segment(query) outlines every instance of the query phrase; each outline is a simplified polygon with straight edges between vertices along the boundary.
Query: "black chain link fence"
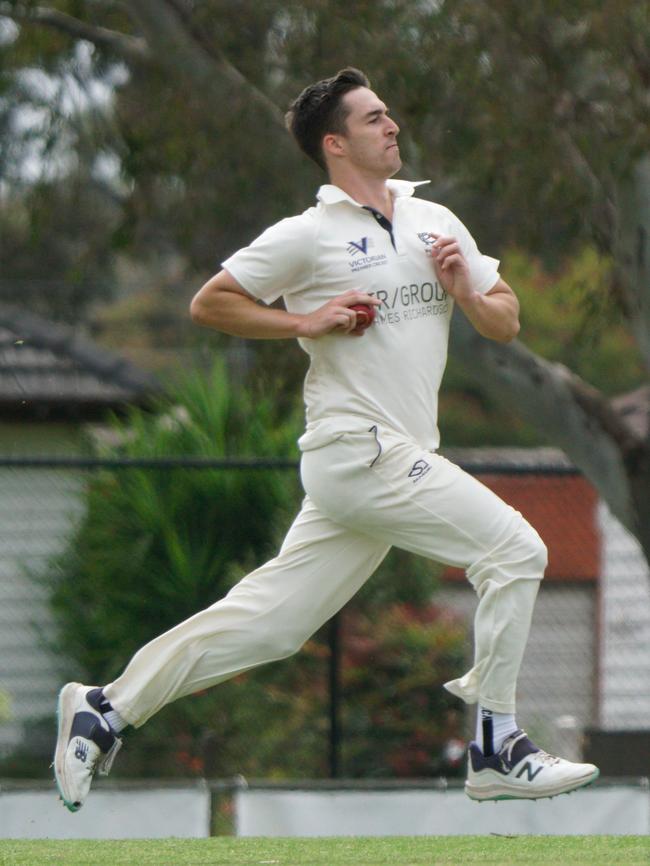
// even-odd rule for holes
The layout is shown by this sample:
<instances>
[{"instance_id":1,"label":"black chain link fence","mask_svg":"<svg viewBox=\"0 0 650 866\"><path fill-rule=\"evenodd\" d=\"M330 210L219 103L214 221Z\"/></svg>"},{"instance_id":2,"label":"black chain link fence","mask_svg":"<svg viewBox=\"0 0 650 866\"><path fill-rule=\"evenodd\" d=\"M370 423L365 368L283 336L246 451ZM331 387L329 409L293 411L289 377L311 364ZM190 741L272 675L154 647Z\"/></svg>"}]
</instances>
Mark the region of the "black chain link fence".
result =
<instances>
[{"instance_id":1,"label":"black chain link fence","mask_svg":"<svg viewBox=\"0 0 650 866\"><path fill-rule=\"evenodd\" d=\"M339 614L292 660L271 665L166 708L148 725L130 735L121 772L133 775L223 776L236 773L281 778L453 775L462 773L463 743L473 732L473 711L442 695L435 670L428 684L418 665L418 653L458 675L470 662L474 593L459 572L437 569L430 615L399 604L364 618L363 604ZM588 752L590 732L634 737L650 728L650 584L647 566L637 544L617 523L586 481L569 467L485 465L473 460L464 465L520 510L538 530L551 550L549 568L539 596L530 639L521 674L518 699L518 720L545 748L576 759ZM54 563L68 549L86 514L88 489L99 474L119 485L127 472L174 473L174 485L191 483L196 473L233 471L257 474L284 472L295 482L296 464L292 461L170 459L150 460L0 458L0 775L33 776L47 774L57 691L67 676L85 674L79 657L73 663L64 655L50 606ZM403 646L390 646L391 634L398 634ZM80 580L79 596L91 592Z\"/></svg>"}]
</instances>

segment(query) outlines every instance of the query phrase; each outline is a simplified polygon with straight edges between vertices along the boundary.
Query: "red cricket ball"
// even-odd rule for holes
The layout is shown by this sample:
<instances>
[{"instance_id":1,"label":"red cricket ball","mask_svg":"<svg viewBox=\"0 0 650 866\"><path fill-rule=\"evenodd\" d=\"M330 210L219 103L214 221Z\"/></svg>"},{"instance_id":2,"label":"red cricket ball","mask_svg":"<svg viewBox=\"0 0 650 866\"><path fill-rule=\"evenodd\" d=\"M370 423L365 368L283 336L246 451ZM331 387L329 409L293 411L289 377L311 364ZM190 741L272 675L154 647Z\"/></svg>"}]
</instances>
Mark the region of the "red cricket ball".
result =
<instances>
[{"instance_id":1,"label":"red cricket ball","mask_svg":"<svg viewBox=\"0 0 650 866\"><path fill-rule=\"evenodd\" d=\"M372 324L376 315L374 306L359 303L350 306L349 309L353 310L357 313L356 322L356 327L362 330L364 330Z\"/></svg>"}]
</instances>

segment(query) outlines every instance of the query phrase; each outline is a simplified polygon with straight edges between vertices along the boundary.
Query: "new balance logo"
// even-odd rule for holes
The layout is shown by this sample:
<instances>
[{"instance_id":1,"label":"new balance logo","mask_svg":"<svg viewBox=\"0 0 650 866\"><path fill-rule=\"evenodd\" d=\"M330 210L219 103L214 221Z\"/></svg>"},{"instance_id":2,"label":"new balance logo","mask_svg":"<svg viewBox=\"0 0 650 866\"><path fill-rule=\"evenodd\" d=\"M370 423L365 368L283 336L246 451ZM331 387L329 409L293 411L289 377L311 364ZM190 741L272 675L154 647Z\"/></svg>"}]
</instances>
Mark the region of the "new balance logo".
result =
<instances>
[{"instance_id":1,"label":"new balance logo","mask_svg":"<svg viewBox=\"0 0 650 866\"><path fill-rule=\"evenodd\" d=\"M415 462L409 472L408 477L412 479L414 484L415 483L420 480L424 475L430 471L431 467L425 460L421 459Z\"/></svg>"},{"instance_id":2,"label":"new balance logo","mask_svg":"<svg viewBox=\"0 0 650 866\"><path fill-rule=\"evenodd\" d=\"M363 237L358 241L349 241L348 244L347 250L350 255L355 256L360 253L367 254L370 243L370 239L367 237Z\"/></svg>"},{"instance_id":3,"label":"new balance logo","mask_svg":"<svg viewBox=\"0 0 650 866\"><path fill-rule=\"evenodd\" d=\"M74 755L77 759L84 763L85 763L88 755L88 745L78 740L76 744Z\"/></svg>"},{"instance_id":4,"label":"new balance logo","mask_svg":"<svg viewBox=\"0 0 650 866\"><path fill-rule=\"evenodd\" d=\"M515 778L520 778L525 771L527 773L528 781L532 782L539 773L543 770L543 766L538 766L536 770L533 771L532 763L528 762L525 763L517 774Z\"/></svg>"}]
</instances>

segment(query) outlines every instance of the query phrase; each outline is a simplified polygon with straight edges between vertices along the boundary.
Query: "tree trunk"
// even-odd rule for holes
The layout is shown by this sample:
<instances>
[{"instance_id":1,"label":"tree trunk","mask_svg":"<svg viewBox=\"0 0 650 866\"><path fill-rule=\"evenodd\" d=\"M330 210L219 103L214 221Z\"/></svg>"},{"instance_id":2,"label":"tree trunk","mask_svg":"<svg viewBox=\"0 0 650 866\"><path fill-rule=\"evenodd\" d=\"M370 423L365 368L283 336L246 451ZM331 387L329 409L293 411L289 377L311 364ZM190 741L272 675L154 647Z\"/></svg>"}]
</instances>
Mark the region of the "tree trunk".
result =
<instances>
[{"instance_id":1,"label":"tree trunk","mask_svg":"<svg viewBox=\"0 0 650 866\"><path fill-rule=\"evenodd\" d=\"M621 187L618 198L617 218L618 226L612 244L618 285L623 293L625 307L631 328L647 369L650 374L650 155L646 155L635 167L629 179Z\"/></svg>"}]
</instances>

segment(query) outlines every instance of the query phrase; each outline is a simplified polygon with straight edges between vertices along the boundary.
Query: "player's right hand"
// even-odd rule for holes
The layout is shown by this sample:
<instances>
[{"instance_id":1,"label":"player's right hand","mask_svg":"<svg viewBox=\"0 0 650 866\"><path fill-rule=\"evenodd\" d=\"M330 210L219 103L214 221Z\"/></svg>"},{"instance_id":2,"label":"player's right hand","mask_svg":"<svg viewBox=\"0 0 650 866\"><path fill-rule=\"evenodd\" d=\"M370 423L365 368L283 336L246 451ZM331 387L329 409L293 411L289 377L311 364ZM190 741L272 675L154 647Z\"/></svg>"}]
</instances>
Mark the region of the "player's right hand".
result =
<instances>
[{"instance_id":1,"label":"player's right hand","mask_svg":"<svg viewBox=\"0 0 650 866\"><path fill-rule=\"evenodd\" d=\"M357 313L349 307L353 305L361 304L378 307L382 304L380 300L364 292L356 290L349 290L344 293L332 299L316 310L303 316L300 323L297 336L315 339L334 332L356 336L362 336L365 329L357 327Z\"/></svg>"}]
</instances>

